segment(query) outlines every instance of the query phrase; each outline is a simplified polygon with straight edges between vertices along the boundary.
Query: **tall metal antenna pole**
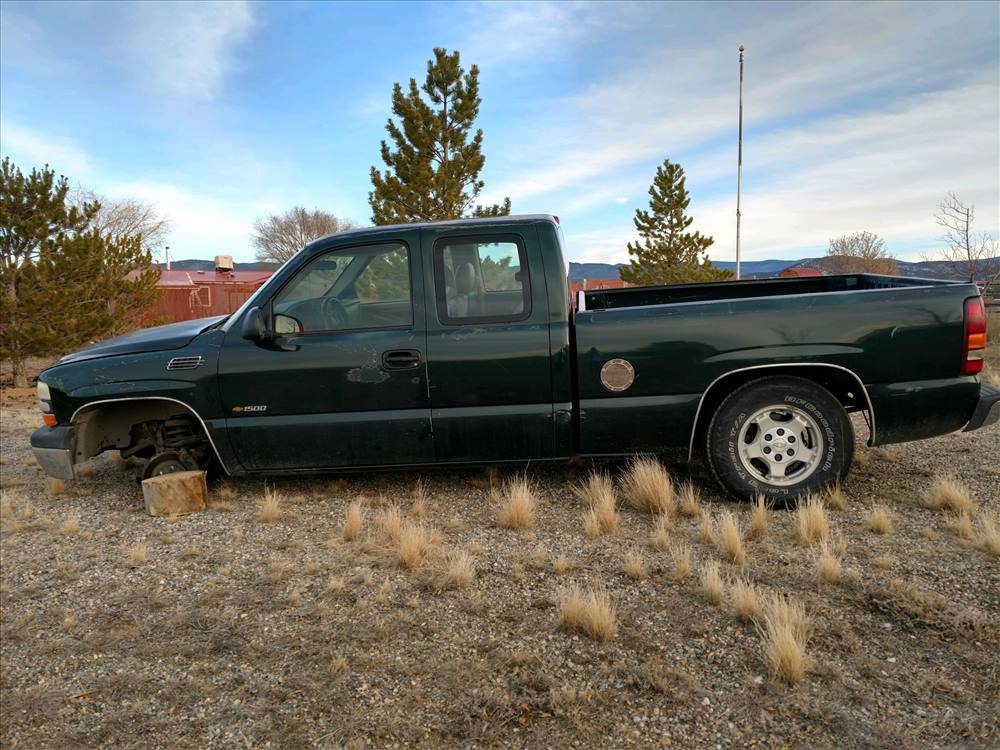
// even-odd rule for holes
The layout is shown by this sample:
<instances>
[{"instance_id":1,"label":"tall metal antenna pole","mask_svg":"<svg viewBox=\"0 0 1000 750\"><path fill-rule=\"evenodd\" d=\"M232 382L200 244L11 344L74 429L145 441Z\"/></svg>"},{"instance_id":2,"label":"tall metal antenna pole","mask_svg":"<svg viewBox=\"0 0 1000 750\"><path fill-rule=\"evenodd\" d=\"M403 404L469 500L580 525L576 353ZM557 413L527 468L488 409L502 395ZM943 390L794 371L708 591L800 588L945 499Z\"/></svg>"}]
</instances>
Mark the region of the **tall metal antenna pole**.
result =
<instances>
[{"instance_id":1,"label":"tall metal antenna pole","mask_svg":"<svg viewBox=\"0 0 1000 750\"><path fill-rule=\"evenodd\" d=\"M739 46L739 114L738 137L738 168L737 191L736 224L736 279L741 280L740 253L741 187L742 177L742 138L743 116L743 89L744 67L744 45Z\"/></svg>"}]
</instances>

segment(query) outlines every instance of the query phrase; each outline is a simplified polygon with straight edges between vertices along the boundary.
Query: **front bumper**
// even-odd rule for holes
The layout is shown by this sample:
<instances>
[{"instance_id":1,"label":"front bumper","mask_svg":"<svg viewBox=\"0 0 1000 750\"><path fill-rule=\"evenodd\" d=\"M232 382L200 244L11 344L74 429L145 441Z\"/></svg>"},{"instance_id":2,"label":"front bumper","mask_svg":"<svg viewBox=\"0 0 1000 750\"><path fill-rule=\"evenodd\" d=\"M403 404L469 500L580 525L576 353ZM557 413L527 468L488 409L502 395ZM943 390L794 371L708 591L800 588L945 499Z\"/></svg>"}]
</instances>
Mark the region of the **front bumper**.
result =
<instances>
[{"instance_id":1,"label":"front bumper","mask_svg":"<svg viewBox=\"0 0 1000 750\"><path fill-rule=\"evenodd\" d=\"M75 428L68 426L57 426L53 427L43 426L32 433L30 442L35 458L47 475L58 479L69 480L75 478L74 466L75 460Z\"/></svg>"},{"instance_id":2,"label":"front bumper","mask_svg":"<svg viewBox=\"0 0 1000 750\"><path fill-rule=\"evenodd\" d=\"M972 431L997 422L1000 418L1000 389L988 384L980 384L980 396L971 418L963 431Z\"/></svg>"}]
</instances>

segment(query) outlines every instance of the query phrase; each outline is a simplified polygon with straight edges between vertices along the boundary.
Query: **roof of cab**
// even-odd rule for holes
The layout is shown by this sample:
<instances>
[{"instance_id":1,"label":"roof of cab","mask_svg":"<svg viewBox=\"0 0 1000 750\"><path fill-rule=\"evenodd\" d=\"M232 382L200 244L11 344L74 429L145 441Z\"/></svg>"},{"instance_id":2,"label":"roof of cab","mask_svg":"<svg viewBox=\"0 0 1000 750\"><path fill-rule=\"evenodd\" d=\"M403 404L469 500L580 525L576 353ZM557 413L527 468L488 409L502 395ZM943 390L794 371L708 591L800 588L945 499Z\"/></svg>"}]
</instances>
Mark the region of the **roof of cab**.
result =
<instances>
[{"instance_id":1,"label":"roof of cab","mask_svg":"<svg viewBox=\"0 0 1000 750\"><path fill-rule=\"evenodd\" d=\"M373 226L343 231L321 237L307 244L307 248L334 238L340 239L345 238L363 237L398 231L402 229L410 230L427 228L470 227L485 224L516 224L533 221L544 221L559 224L552 214L524 214L516 215L474 218L402 224Z\"/></svg>"}]
</instances>

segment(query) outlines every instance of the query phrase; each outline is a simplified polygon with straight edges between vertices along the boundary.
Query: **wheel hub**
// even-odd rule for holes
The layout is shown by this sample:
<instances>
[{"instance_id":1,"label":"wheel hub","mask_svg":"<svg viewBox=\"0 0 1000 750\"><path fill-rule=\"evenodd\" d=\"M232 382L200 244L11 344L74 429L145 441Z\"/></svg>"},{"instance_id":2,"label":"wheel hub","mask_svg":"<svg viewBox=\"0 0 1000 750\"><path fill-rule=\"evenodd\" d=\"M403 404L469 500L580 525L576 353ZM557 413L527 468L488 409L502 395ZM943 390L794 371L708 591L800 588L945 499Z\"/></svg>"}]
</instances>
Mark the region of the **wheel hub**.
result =
<instances>
[{"instance_id":1,"label":"wheel hub","mask_svg":"<svg viewBox=\"0 0 1000 750\"><path fill-rule=\"evenodd\" d=\"M823 452L823 437L816 420L807 412L797 407L784 404L776 404L759 410L749 417L740 430L738 442L740 464L756 479L772 486L785 486L801 482L814 473L821 463Z\"/></svg>"}]
</instances>

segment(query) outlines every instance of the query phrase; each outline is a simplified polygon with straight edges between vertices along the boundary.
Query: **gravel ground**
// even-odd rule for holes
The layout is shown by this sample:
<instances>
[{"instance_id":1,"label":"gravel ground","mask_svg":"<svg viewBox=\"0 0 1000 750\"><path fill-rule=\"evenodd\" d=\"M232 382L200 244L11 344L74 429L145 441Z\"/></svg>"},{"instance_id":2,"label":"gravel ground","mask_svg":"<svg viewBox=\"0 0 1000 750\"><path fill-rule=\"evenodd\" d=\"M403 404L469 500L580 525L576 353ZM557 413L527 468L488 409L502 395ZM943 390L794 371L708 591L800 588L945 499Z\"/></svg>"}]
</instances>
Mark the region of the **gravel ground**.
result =
<instances>
[{"instance_id":1,"label":"gravel ground","mask_svg":"<svg viewBox=\"0 0 1000 750\"><path fill-rule=\"evenodd\" d=\"M489 486L496 475L478 471L369 474L320 479L276 480L280 517L269 524L260 519L264 482L238 479L213 489L209 511L169 521L145 515L134 468L102 457L90 463L92 474L62 488L49 486L27 448L37 418L32 394L7 390L2 396L2 584L0 590L2 746L238 747L569 746L787 747L997 747L1000 743L1000 560L957 533L948 514L923 507L921 497L936 473L952 473L971 490L981 518L1000 514L1000 428L883 449L863 450L844 489L846 508L828 510L833 540L842 540L844 576L832 585L817 581L814 550L794 541L795 513L771 511L767 533L746 540L747 562L740 568L722 563L727 580L737 574L804 603L813 622L805 679L792 687L768 675L756 629L699 596L697 573L701 563L721 558L712 543L700 540L698 519L678 517L669 532L671 546L691 547L695 572L681 584L674 581L670 553L650 546L651 517L625 509L617 534L586 539L574 489L587 467L531 468L529 475L540 499L534 528L520 532L499 528ZM605 585L618 612L618 635L604 643L557 628L558 591L574 582ZM373 524L379 508L396 503L410 515L418 480L428 495L421 521L437 532L431 554L417 569L402 568ZM477 576L468 588L441 591L437 583L444 560L452 550L469 551ZM676 470L677 478L694 480L707 513L733 509L747 529L752 509L722 499L702 471ZM360 497L367 511L365 529L358 541L343 542L340 531L348 505ZM889 507L894 529L883 536L866 530L862 520L875 502ZM641 550L651 574L638 582L622 573L622 555Z\"/></svg>"}]
</instances>

